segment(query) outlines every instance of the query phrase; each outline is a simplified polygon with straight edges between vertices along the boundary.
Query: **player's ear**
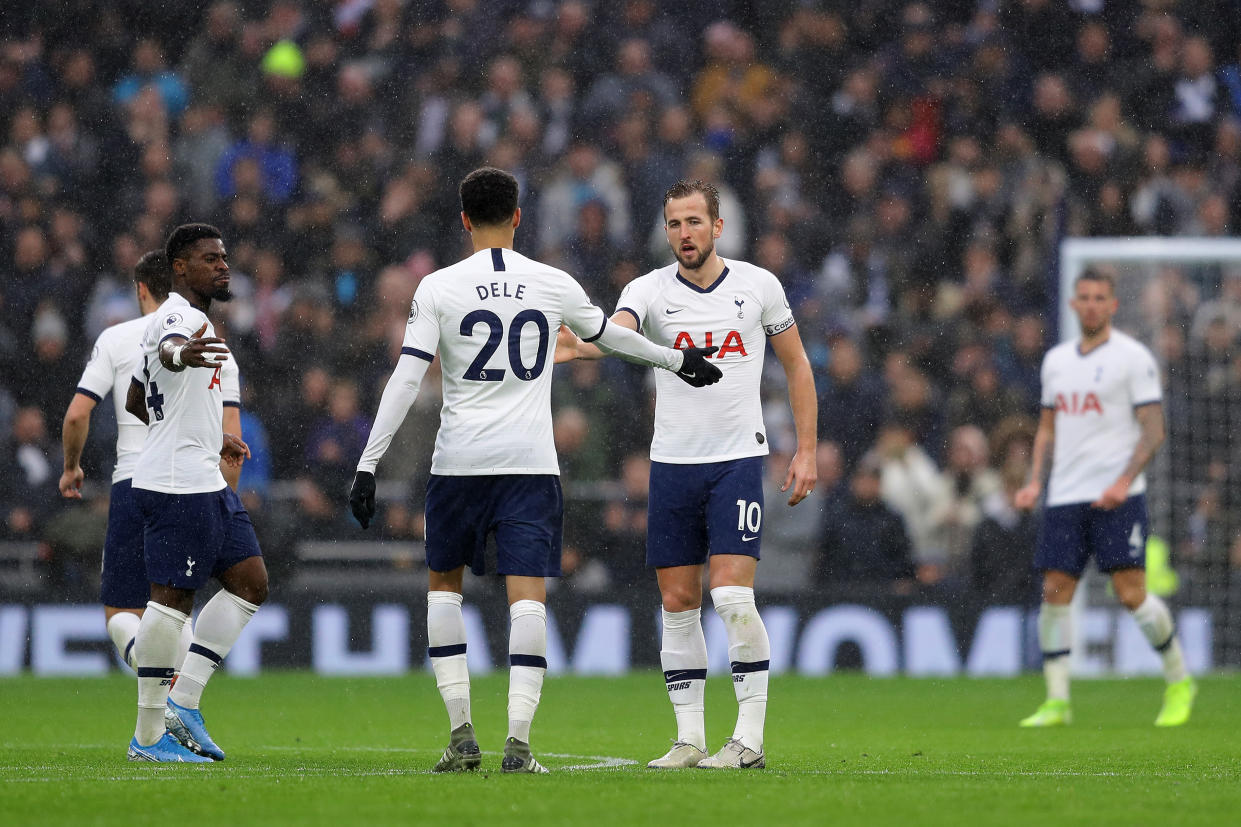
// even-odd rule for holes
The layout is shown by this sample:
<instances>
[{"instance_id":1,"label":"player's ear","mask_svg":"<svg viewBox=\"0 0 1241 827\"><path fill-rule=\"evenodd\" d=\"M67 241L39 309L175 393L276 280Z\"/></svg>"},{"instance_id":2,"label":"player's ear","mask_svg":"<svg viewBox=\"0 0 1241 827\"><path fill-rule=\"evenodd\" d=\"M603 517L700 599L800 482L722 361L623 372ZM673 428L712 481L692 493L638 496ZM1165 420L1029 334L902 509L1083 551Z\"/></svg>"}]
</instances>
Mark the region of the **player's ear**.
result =
<instances>
[{"instance_id":1,"label":"player's ear","mask_svg":"<svg viewBox=\"0 0 1241 827\"><path fill-rule=\"evenodd\" d=\"M512 220L512 226L514 230L520 225L521 217L521 209L519 206L515 211Z\"/></svg>"},{"instance_id":2,"label":"player's ear","mask_svg":"<svg viewBox=\"0 0 1241 827\"><path fill-rule=\"evenodd\" d=\"M713 238L718 239L722 235L723 221L722 217L715 220L713 227Z\"/></svg>"},{"instance_id":3,"label":"player's ear","mask_svg":"<svg viewBox=\"0 0 1241 827\"><path fill-rule=\"evenodd\" d=\"M463 227L467 232L472 234L473 230L471 223L464 211L461 211L460 216L462 223Z\"/></svg>"}]
</instances>

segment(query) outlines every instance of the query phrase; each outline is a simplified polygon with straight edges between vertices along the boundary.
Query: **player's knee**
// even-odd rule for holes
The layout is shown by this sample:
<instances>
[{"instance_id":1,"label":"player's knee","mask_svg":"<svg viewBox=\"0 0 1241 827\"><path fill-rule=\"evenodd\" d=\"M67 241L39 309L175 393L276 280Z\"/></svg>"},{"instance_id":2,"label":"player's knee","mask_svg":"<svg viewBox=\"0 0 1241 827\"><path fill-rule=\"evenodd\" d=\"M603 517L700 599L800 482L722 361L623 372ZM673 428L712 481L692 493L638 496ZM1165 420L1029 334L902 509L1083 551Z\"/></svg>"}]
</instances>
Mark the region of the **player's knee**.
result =
<instances>
[{"instance_id":1,"label":"player's knee","mask_svg":"<svg viewBox=\"0 0 1241 827\"><path fill-rule=\"evenodd\" d=\"M666 611L673 612L679 612L692 610L701 606L701 590L689 586L675 585L664 589L662 594L663 606Z\"/></svg>"},{"instance_id":2,"label":"player's knee","mask_svg":"<svg viewBox=\"0 0 1241 827\"><path fill-rule=\"evenodd\" d=\"M265 571L261 576L257 576L243 584L239 584L234 593L239 597L256 606L262 605L268 597L268 581Z\"/></svg>"},{"instance_id":3,"label":"player's knee","mask_svg":"<svg viewBox=\"0 0 1241 827\"><path fill-rule=\"evenodd\" d=\"M1126 586L1117 588L1117 595L1118 599L1123 606L1130 611L1136 610L1146 600L1146 591L1144 586Z\"/></svg>"},{"instance_id":4,"label":"player's knee","mask_svg":"<svg viewBox=\"0 0 1241 827\"><path fill-rule=\"evenodd\" d=\"M1066 576L1046 576L1043 583L1043 601L1050 604L1057 605L1067 604L1072 600L1077 581Z\"/></svg>"}]
</instances>

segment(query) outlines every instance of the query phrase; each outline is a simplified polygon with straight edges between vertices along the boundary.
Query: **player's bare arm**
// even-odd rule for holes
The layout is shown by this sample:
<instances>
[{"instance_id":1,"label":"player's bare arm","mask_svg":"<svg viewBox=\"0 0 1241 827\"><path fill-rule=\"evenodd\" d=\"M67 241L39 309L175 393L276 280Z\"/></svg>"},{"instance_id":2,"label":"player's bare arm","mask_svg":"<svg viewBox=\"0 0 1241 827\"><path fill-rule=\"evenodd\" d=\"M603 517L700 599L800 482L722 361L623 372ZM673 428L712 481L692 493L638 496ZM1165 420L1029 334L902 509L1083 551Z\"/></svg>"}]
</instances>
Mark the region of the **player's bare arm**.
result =
<instances>
[{"instance_id":1,"label":"player's bare arm","mask_svg":"<svg viewBox=\"0 0 1241 827\"><path fill-rule=\"evenodd\" d=\"M1036 432L1032 450L1030 479L1026 484L1014 494L1014 505L1019 509L1028 510L1034 507L1042 490L1042 482L1048 469L1048 458L1054 442L1055 428L1055 411L1044 407L1041 412L1039 424Z\"/></svg>"},{"instance_id":2,"label":"player's bare arm","mask_svg":"<svg viewBox=\"0 0 1241 827\"><path fill-rule=\"evenodd\" d=\"M127 393L125 407L126 411L133 415L146 425L150 425L145 399L145 387L136 379L132 379Z\"/></svg>"},{"instance_id":3,"label":"player's bare arm","mask_svg":"<svg viewBox=\"0 0 1241 827\"><path fill-rule=\"evenodd\" d=\"M248 447L242 440L240 409L230 405L223 409L222 420L223 440L220 469L228 485L235 490L238 488L242 466L245 459L251 458ZM237 450L239 447L245 451Z\"/></svg>"},{"instance_id":4,"label":"player's bare arm","mask_svg":"<svg viewBox=\"0 0 1241 827\"><path fill-rule=\"evenodd\" d=\"M803 500L813 489L817 480L817 400L811 367L795 324L787 329L768 338L785 371L797 440L797 447L780 491L791 491L788 504L793 507Z\"/></svg>"},{"instance_id":5,"label":"player's bare arm","mask_svg":"<svg viewBox=\"0 0 1241 827\"><path fill-rule=\"evenodd\" d=\"M1161 403L1154 402L1135 409L1135 415L1140 427L1140 434L1131 459L1119 478L1103 492L1101 496L1091 505L1106 510L1112 510L1125 502L1129 495L1129 490L1134 480L1147 465L1164 441L1165 437L1165 423Z\"/></svg>"},{"instance_id":6,"label":"player's bare arm","mask_svg":"<svg viewBox=\"0 0 1241 827\"><path fill-rule=\"evenodd\" d=\"M171 336L159 345L159 358L164 367L173 372L179 372L187 367L202 368L206 367L215 368L219 362L227 360L229 351L220 337L204 337L207 327L205 322L192 338L186 339L180 336Z\"/></svg>"},{"instance_id":7,"label":"player's bare arm","mask_svg":"<svg viewBox=\"0 0 1241 827\"><path fill-rule=\"evenodd\" d=\"M64 456L63 471L59 481L59 490L63 497L81 499L80 489L84 479L84 472L80 465L81 456L89 431L89 425L91 414L96 404L95 400L81 393L76 393L73 398L65 415L62 428L62 451Z\"/></svg>"}]
</instances>

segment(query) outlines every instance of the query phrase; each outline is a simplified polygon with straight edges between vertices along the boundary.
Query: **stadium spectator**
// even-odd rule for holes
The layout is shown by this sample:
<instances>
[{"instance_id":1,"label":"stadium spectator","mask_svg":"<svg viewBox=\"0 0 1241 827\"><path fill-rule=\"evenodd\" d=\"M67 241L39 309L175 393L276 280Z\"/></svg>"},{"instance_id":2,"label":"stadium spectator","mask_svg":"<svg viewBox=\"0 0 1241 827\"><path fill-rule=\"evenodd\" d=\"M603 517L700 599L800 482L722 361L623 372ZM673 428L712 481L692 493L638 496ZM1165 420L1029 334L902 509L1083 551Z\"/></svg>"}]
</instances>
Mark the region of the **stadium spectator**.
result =
<instances>
[{"instance_id":1,"label":"stadium spectator","mask_svg":"<svg viewBox=\"0 0 1241 827\"><path fill-rule=\"evenodd\" d=\"M909 593L914 587L914 569L909 541L902 518L883 503L880 494L883 460L873 453L862 458L850 476L848 491L825 513L819 554L815 566L815 580L821 586L848 586L852 584L873 584L892 593Z\"/></svg>"}]
</instances>

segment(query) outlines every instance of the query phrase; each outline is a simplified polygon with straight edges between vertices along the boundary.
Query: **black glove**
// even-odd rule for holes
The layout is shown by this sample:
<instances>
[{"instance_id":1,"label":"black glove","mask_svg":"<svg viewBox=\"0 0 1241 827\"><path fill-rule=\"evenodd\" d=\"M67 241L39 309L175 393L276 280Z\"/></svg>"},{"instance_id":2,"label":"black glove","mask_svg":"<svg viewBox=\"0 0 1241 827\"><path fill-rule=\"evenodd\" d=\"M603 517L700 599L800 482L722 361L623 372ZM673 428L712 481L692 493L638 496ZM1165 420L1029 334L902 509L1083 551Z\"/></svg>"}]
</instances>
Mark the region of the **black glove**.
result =
<instances>
[{"instance_id":1,"label":"black glove","mask_svg":"<svg viewBox=\"0 0 1241 827\"><path fill-rule=\"evenodd\" d=\"M715 353L720 348L713 346L704 348L692 347L682 350L684 357L683 365L675 374L692 387L702 387L719 382L723 374L719 368L707 361L707 357Z\"/></svg>"},{"instance_id":2,"label":"black glove","mask_svg":"<svg viewBox=\"0 0 1241 827\"><path fill-rule=\"evenodd\" d=\"M376 484L374 474L370 472L357 471L349 496L349 504L352 513L363 529L367 529L376 512L375 499Z\"/></svg>"}]
</instances>

